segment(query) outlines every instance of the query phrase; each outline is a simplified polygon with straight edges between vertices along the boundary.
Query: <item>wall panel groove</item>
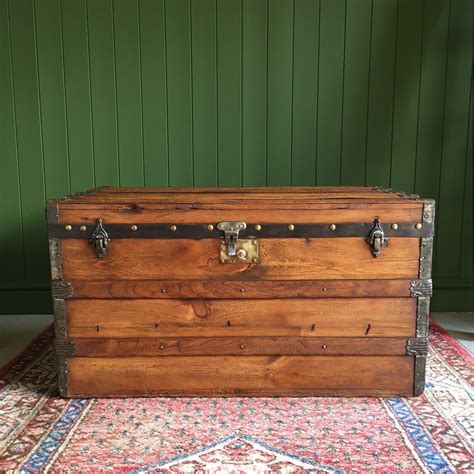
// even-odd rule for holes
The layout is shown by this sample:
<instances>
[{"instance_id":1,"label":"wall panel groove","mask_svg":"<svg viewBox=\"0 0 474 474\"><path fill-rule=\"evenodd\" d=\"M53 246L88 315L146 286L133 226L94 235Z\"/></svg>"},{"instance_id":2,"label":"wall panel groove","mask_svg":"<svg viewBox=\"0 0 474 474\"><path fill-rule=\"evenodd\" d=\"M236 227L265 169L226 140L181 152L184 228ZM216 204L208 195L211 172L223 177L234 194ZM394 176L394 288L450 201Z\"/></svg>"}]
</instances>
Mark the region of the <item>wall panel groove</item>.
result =
<instances>
[{"instance_id":1,"label":"wall panel groove","mask_svg":"<svg viewBox=\"0 0 474 474\"><path fill-rule=\"evenodd\" d=\"M55 197L100 185L190 186L329 185L382 185L438 200L433 309L470 310L472 290L472 119L471 115L472 3L466 0L175 0L0 0L0 196L1 201L0 258L7 269L0 277L0 294L5 302L2 311L23 311L38 305L37 311L49 311L47 244L43 205L45 197Z\"/></svg>"}]
</instances>

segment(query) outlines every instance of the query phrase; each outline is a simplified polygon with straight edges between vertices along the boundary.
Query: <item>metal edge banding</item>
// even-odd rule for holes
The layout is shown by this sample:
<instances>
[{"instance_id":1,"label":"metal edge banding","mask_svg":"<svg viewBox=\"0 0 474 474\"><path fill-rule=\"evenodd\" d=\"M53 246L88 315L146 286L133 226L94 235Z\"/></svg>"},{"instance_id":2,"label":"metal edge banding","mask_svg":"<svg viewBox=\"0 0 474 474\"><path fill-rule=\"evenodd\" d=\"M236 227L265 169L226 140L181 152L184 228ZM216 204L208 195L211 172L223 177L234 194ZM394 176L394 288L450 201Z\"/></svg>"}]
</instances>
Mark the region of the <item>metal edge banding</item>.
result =
<instances>
[{"instance_id":1,"label":"metal edge banding","mask_svg":"<svg viewBox=\"0 0 474 474\"><path fill-rule=\"evenodd\" d=\"M346 223L336 224L334 229L331 224L300 224L292 225L290 230L287 224L265 224L261 225L248 223L246 229L239 231L239 238L323 238L346 237L367 237L374 226L374 223ZM223 238L223 233L212 225L212 230L208 229L209 224L187 224L175 225L171 223L167 224L142 224L138 223L118 224L102 222L110 239L137 238L179 238L202 239ZM48 227L49 235L58 238L89 239L97 224L79 224L69 223L67 230L65 225L50 222ZM417 229L414 223L402 223L397 225L396 229L392 228L391 224L381 224L384 234L388 237L403 237L430 238L433 234L433 227L432 223L423 224L422 229ZM255 230L255 226L259 226L260 230Z\"/></svg>"},{"instance_id":2,"label":"metal edge banding","mask_svg":"<svg viewBox=\"0 0 474 474\"><path fill-rule=\"evenodd\" d=\"M421 237L420 242L420 252L419 279L417 284L412 283L410 291L418 297L417 305L416 328L416 338L407 342L407 354L414 356L414 387L413 392L416 397L424 392L426 369L426 360L428 352L429 315L430 297L432 293L432 283L431 276L432 264L435 206L434 201L424 204L422 221L423 226L429 225L432 230L431 235Z\"/></svg>"},{"instance_id":3,"label":"metal edge banding","mask_svg":"<svg viewBox=\"0 0 474 474\"><path fill-rule=\"evenodd\" d=\"M61 245L59 236L53 236L50 231L48 236L51 274L51 284L54 315L55 341L55 348L58 371L58 388L61 396L68 396L68 390L69 357L75 352L65 348L72 345L68 342L67 333L67 320L65 299L72 295L72 286L70 282L63 281L62 263L61 256ZM46 216L49 230L50 226L58 225L59 219L59 207L57 202L48 202L46 206Z\"/></svg>"}]
</instances>

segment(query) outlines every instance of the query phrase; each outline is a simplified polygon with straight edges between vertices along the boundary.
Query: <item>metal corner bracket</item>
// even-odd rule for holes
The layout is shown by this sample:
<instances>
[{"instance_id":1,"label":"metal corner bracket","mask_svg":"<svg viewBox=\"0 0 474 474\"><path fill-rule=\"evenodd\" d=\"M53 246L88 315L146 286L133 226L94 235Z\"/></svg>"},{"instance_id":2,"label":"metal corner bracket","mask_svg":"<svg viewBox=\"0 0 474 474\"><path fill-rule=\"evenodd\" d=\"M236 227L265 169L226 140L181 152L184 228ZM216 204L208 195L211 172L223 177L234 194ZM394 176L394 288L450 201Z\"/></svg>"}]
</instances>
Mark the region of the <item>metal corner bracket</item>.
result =
<instances>
[{"instance_id":1,"label":"metal corner bracket","mask_svg":"<svg viewBox=\"0 0 474 474\"><path fill-rule=\"evenodd\" d=\"M429 278L425 279L412 280L410 283L410 293L412 297L419 297L430 296L432 295L433 285L432 280Z\"/></svg>"},{"instance_id":2,"label":"metal corner bracket","mask_svg":"<svg viewBox=\"0 0 474 474\"><path fill-rule=\"evenodd\" d=\"M67 299L72 297L73 293L73 287L71 282L62 280L53 280L51 286L51 290L53 299Z\"/></svg>"},{"instance_id":3,"label":"metal corner bracket","mask_svg":"<svg viewBox=\"0 0 474 474\"><path fill-rule=\"evenodd\" d=\"M428 339L425 337L419 337L415 338L407 339L406 350L406 355L414 357L414 383L413 392L415 396L421 395L424 391L426 370L426 360L428 352Z\"/></svg>"}]
</instances>

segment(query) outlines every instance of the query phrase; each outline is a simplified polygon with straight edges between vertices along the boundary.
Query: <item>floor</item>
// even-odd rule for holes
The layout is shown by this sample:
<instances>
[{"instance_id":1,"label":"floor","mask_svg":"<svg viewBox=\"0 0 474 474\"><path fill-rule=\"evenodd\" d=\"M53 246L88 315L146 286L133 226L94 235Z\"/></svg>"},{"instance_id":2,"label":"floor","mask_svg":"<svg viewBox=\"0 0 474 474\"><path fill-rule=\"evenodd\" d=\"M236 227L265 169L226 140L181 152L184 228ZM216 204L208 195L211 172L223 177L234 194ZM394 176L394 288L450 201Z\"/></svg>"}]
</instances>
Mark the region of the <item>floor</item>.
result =
<instances>
[{"instance_id":1,"label":"floor","mask_svg":"<svg viewBox=\"0 0 474 474\"><path fill-rule=\"evenodd\" d=\"M53 318L52 315L46 315L0 315L0 367L6 363L16 355L37 335L52 323ZM469 351L474 354L474 313L433 313L432 317L436 320L464 346Z\"/></svg>"}]
</instances>

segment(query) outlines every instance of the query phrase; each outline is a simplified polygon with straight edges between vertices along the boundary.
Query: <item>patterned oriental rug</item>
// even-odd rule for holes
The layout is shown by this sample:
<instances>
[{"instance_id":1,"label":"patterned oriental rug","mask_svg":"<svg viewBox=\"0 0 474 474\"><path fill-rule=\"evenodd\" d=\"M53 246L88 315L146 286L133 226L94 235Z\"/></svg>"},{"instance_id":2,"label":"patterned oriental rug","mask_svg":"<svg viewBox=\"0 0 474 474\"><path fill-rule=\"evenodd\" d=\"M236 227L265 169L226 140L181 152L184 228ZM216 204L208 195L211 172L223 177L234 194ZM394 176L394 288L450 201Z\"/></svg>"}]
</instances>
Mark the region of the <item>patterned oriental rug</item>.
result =
<instances>
[{"instance_id":1,"label":"patterned oriental rug","mask_svg":"<svg viewBox=\"0 0 474 474\"><path fill-rule=\"evenodd\" d=\"M474 472L472 453L474 410L472 398L473 357L438 326L431 326L430 351L427 370L427 387L424 395L413 399L341 398L296 398L172 399L166 398L67 400L58 397L55 386L55 362L52 346L52 329L40 336L19 356L0 372L0 472L51 472L78 471L82 473L104 471L196 473L325 473L364 472L390 473L449 472Z\"/></svg>"}]
</instances>

